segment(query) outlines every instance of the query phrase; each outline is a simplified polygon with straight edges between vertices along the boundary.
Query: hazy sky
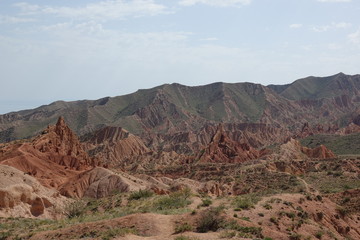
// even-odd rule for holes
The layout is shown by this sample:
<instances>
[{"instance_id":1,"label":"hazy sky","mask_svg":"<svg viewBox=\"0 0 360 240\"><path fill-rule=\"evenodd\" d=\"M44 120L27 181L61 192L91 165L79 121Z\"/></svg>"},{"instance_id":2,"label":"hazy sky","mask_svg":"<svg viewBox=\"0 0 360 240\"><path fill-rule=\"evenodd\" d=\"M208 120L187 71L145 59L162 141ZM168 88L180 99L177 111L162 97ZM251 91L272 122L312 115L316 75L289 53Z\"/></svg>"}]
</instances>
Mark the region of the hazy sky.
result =
<instances>
[{"instance_id":1,"label":"hazy sky","mask_svg":"<svg viewBox=\"0 0 360 240\"><path fill-rule=\"evenodd\" d=\"M133 92L140 88L148 88L163 84L176 82L187 85L201 85L213 82L253 82L265 84L284 84L309 75L326 76L341 72L348 74L360 74L360 0L106 0L102 1L88 0L55 0L21 1L0 0L0 113L22 109L31 108L57 100L95 99L107 96L116 96Z\"/></svg>"}]
</instances>

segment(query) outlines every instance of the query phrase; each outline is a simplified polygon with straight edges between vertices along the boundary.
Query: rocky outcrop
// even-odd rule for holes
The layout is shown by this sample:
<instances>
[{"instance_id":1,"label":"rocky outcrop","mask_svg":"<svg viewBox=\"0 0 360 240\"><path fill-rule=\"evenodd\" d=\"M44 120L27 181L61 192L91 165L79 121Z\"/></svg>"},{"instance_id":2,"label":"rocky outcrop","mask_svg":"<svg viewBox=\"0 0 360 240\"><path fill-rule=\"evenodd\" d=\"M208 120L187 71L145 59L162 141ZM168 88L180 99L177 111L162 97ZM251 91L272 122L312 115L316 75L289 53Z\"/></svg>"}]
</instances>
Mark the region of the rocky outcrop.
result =
<instances>
[{"instance_id":1,"label":"rocky outcrop","mask_svg":"<svg viewBox=\"0 0 360 240\"><path fill-rule=\"evenodd\" d=\"M312 148L302 147L301 151L307 156L310 158L323 159L335 158L336 156L332 151L323 145L319 145L321 146L311 149Z\"/></svg>"},{"instance_id":2,"label":"rocky outcrop","mask_svg":"<svg viewBox=\"0 0 360 240\"><path fill-rule=\"evenodd\" d=\"M87 169L92 168L95 164L93 161L84 150L77 137L65 123L63 118L61 116L55 126L50 126L40 135L32 139L19 142L13 142L2 146L0 153L0 163L14 167L38 179L44 186L56 188L60 185L67 181L67 179Z\"/></svg>"},{"instance_id":3,"label":"rocky outcrop","mask_svg":"<svg viewBox=\"0 0 360 240\"><path fill-rule=\"evenodd\" d=\"M85 138L83 143L86 150L93 158L100 162L104 165L109 166L115 166L121 164L124 160L142 155L150 151L145 145L140 138L130 133L124 129L119 127L111 127L109 126L99 130Z\"/></svg>"},{"instance_id":4,"label":"rocky outcrop","mask_svg":"<svg viewBox=\"0 0 360 240\"><path fill-rule=\"evenodd\" d=\"M94 164L88 155L84 150L83 147L78 138L73 132L66 124L63 117L60 117L56 125L54 126L49 126L43 133L43 134L36 138L32 142L32 146L37 150L48 155L49 159L58 164L73 169L77 170L81 170L85 169Z\"/></svg>"},{"instance_id":5,"label":"rocky outcrop","mask_svg":"<svg viewBox=\"0 0 360 240\"><path fill-rule=\"evenodd\" d=\"M199 162L205 162L228 163L237 163L244 162L250 160L260 158L261 154L259 151L253 148L246 143L235 142L228 137L224 130L223 126L220 124L210 143L208 145L199 155Z\"/></svg>"},{"instance_id":6,"label":"rocky outcrop","mask_svg":"<svg viewBox=\"0 0 360 240\"><path fill-rule=\"evenodd\" d=\"M147 186L144 181L142 181L124 173L120 174L120 173L117 174L109 170L100 167L96 167L96 168L86 171L72 178L67 182L61 186L60 193L65 196L75 198L89 197L94 198L99 198L107 196L116 193L135 191L143 189Z\"/></svg>"},{"instance_id":7,"label":"rocky outcrop","mask_svg":"<svg viewBox=\"0 0 360 240\"><path fill-rule=\"evenodd\" d=\"M298 140L293 139L291 138L288 142L280 146L280 148L279 153L274 153L275 158L277 158L281 160L289 160L300 159L298 160L310 158L321 159L335 158L336 156L331 150L327 148L323 145L321 145L315 148L311 148L303 147Z\"/></svg>"},{"instance_id":8,"label":"rocky outcrop","mask_svg":"<svg viewBox=\"0 0 360 240\"><path fill-rule=\"evenodd\" d=\"M62 208L67 199L61 196L54 190L43 187L36 179L12 167L0 164L0 217L38 217L53 218L61 215L58 210Z\"/></svg>"}]
</instances>

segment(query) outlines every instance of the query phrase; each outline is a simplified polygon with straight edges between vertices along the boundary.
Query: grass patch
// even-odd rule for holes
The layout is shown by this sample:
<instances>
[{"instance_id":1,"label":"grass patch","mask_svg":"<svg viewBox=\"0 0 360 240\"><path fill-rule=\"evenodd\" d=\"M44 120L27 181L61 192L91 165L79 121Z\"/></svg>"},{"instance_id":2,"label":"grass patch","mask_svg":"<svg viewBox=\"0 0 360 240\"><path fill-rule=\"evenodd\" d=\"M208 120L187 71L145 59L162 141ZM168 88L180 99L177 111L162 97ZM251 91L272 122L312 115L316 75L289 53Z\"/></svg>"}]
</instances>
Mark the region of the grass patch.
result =
<instances>
[{"instance_id":1,"label":"grass patch","mask_svg":"<svg viewBox=\"0 0 360 240\"><path fill-rule=\"evenodd\" d=\"M148 190L141 190L140 188L140 190L136 192L132 192L129 197L128 199L129 201L134 200L138 200L140 199L152 197L155 194L152 191Z\"/></svg>"},{"instance_id":2,"label":"grass patch","mask_svg":"<svg viewBox=\"0 0 360 240\"><path fill-rule=\"evenodd\" d=\"M189 205L192 202L189 200L190 194L190 189L186 189L184 190L169 194L168 196L163 196L158 199L154 204L154 209L159 210L163 210L176 209L183 208Z\"/></svg>"},{"instance_id":3,"label":"grass patch","mask_svg":"<svg viewBox=\"0 0 360 240\"><path fill-rule=\"evenodd\" d=\"M193 229L193 227L188 223L183 223L175 227L175 234L182 233L188 231L192 231Z\"/></svg>"},{"instance_id":4,"label":"grass patch","mask_svg":"<svg viewBox=\"0 0 360 240\"><path fill-rule=\"evenodd\" d=\"M257 196L248 194L250 195L243 196L239 196L235 198L233 202L233 207L234 205L235 210L248 210L251 208L253 208L256 203L261 200L261 198Z\"/></svg>"}]
</instances>

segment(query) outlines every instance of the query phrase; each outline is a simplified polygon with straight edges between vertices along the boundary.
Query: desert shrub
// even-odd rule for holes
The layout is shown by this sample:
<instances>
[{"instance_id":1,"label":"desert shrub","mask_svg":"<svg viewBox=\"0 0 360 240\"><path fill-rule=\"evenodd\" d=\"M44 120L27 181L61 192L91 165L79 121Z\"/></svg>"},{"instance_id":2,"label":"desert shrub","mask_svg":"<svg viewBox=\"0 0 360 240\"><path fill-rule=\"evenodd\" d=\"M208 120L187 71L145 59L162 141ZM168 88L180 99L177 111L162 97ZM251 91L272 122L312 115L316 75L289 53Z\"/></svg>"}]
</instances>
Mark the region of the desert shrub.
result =
<instances>
[{"instance_id":1,"label":"desert shrub","mask_svg":"<svg viewBox=\"0 0 360 240\"><path fill-rule=\"evenodd\" d=\"M271 217L270 220L270 222L274 223L276 225L280 224L279 223L278 219L274 217Z\"/></svg>"},{"instance_id":2,"label":"desert shrub","mask_svg":"<svg viewBox=\"0 0 360 240\"><path fill-rule=\"evenodd\" d=\"M345 208L341 207L337 207L336 210L341 217L343 218L349 214L349 211Z\"/></svg>"},{"instance_id":3,"label":"desert shrub","mask_svg":"<svg viewBox=\"0 0 360 240\"><path fill-rule=\"evenodd\" d=\"M147 198L153 196L154 193L152 191L148 190L143 190L139 189L141 190L134 192L133 191L130 195L128 199L128 200L132 201L130 200L138 200L143 198Z\"/></svg>"},{"instance_id":4,"label":"desert shrub","mask_svg":"<svg viewBox=\"0 0 360 240\"><path fill-rule=\"evenodd\" d=\"M0 232L0 240L4 240L8 239L11 235L12 234L8 231L6 232Z\"/></svg>"},{"instance_id":5,"label":"desert shrub","mask_svg":"<svg viewBox=\"0 0 360 240\"><path fill-rule=\"evenodd\" d=\"M317 212L316 214L317 218L321 221L323 219L324 215L322 212Z\"/></svg>"},{"instance_id":6,"label":"desert shrub","mask_svg":"<svg viewBox=\"0 0 360 240\"><path fill-rule=\"evenodd\" d=\"M212 204L212 200L208 198L204 198L206 199L202 199L202 202L201 206L203 207L207 207L211 205Z\"/></svg>"},{"instance_id":7,"label":"desert shrub","mask_svg":"<svg viewBox=\"0 0 360 240\"><path fill-rule=\"evenodd\" d=\"M188 223L184 223L175 227L175 234L182 233L188 231L192 231L193 227Z\"/></svg>"},{"instance_id":8,"label":"desert shrub","mask_svg":"<svg viewBox=\"0 0 360 240\"><path fill-rule=\"evenodd\" d=\"M272 209L272 206L270 204L266 203L267 204L263 205L264 208L268 210Z\"/></svg>"},{"instance_id":9,"label":"desert shrub","mask_svg":"<svg viewBox=\"0 0 360 240\"><path fill-rule=\"evenodd\" d=\"M264 213L259 213L257 214L261 217L264 217Z\"/></svg>"},{"instance_id":10,"label":"desert shrub","mask_svg":"<svg viewBox=\"0 0 360 240\"><path fill-rule=\"evenodd\" d=\"M64 214L69 218L72 218L81 216L85 211L86 206L85 202L81 200L78 200L74 202L70 202L65 206L64 210Z\"/></svg>"},{"instance_id":11,"label":"desert shrub","mask_svg":"<svg viewBox=\"0 0 360 240\"><path fill-rule=\"evenodd\" d=\"M317 195L316 198L316 200L321 201L322 201L322 196L321 195Z\"/></svg>"},{"instance_id":12,"label":"desert shrub","mask_svg":"<svg viewBox=\"0 0 360 240\"><path fill-rule=\"evenodd\" d=\"M319 239L321 239L324 233L325 232L319 231L315 233L315 237Z\"/></svg>"},{"instance_id":13,"label":"desert shrub","mask_svg":"<svg viewBox=\"0 0 360 240\"><path fill-rule=\"evenodd\" d=\"M301 240L302 236L302 235L296 233L292 233L289 237L289 240Z\"/></svg>"},{"instance_id":14,"label":"desert shrub","mask_svg":"<svg viewBox=\"0 0 360 240\"><path fill-rule=\"evenodd\" d=\"M295 213L291 212L286 212L286 216L289 218L294 219L295 217Z\"/></svg>"},{"instance_id":15,"label":"desert shrub","mask_svg":"<svg viewBox=\"0 0 360 240\"><path fill-rule=\"evenodd\" d=\"M208 232L211 231L216 231L221 227L224 222L224 217L220 214L224 211L222 206L214 208L213 207L211 208L207 211L202 213L198 223L197 226L196 231L202 233Z\"/></svg>"}]
</instances>

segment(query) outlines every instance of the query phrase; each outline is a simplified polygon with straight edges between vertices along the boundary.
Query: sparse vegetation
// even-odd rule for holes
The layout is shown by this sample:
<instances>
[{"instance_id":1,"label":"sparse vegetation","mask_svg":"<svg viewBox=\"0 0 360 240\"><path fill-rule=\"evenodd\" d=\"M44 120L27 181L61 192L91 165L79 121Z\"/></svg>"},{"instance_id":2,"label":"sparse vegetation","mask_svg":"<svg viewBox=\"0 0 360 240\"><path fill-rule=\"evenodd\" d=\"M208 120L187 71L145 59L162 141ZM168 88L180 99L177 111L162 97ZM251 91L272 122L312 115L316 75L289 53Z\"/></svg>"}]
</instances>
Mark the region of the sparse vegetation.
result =
<instances>
[{"instance_id":1,"label":"sparse vegetation","mask_svg":"<svg viewBox=\"0 0 360 240\"><path fill-rule=\"evenodd\" d=\"M148 190L141 190L140 188L140 190L136 192L132 192L130 195L128 199L131 201L132 200L138 200L144 198L148 198L152 196L153 196L154 193L152 191Z\"/></svg>"},{"instance_id":2,"label":"sparse vegetation","mask_svg":"<svg viewBox=\"0 0 360 240\"><path fill-rule=\"evenodd\" d=\"M211 205L212 204L212 200L209 198L204 198L206 199L202 199L202 202L201 206L203 207L207 207Z\"/></svg>"},{"instance_id":3,"label":"sparse vegetation","mask_svg":"<svg viewBox=\"0 0 360 240\"><path fill-rule=\"evenodd\" d=\"M65 206L64 213L68 218L72 218L81 216L85 211L86 203L82 200L77 200L73 202L70 202Z\"/></svg>"},{"instance_id":4,"label":"sparse vegetation","mask_svg":"<svg viewBox=\"0 0 360 240\"><path fill-rule=\"evenodd\" d=\"M174 240L198 240L198 238L196 238L185 236L177 236L177 238L176 236Z\"/></svg>"},{"instance_id":5,"label":"sparse vegetation","mask_svg":"<svg viewBox=\"0 0 360 240\"><path fill-rule=\"evenodd\" d=\"M289 240L301 240L302 239L302 235L301 235L297 233L293 233L289 236Z\"/></svg>"},{"instance_id":6,"label":"sparse vegetation","mask_svg":"<svg viewBox=\"0 0 360 240\"><path fill-rule=\"evenodd\" d=\"M322 239L322 237L324 234L324 232L323 231L319 231L315 233L315 237L319 239Z\"/></svg>"},{"instance_id":7,"label":"sparse vegetation","mask_svg":"<svg viewBox=\"0 0 360 240\"><path fill-rule=\"evenodd\" d=\"M248 196L239 196L234 199L233 204L235 206L235 210L248 210L254 206L260 199L259 197L251 195L246 195Z\"/></svg>"},{"instance_id":8,"label":"sparse vegetation","mask_svg":"<svg viewBox=\"0 0 360 240\"><path fill-rule=\"evenodd\" d=\"M176 226L175 229L175 234L182 233L188 231L192 231L193 229L192 225L191 225L188 223L183 223L181 224Z\"/></svg>"},{"instance_id":9,"label":"sparse vegetation","mask_svg":"<svg viewBox=\"0 0 360 240\"><path fill-rule=\"evenodd\" d=\"M190 191L189 189L185 189L177 192L172 193L167 196L163 196L158 199L154 204L154 208L158 210L162 210L175 209L183 208L190 204L191 202L189 199L190 195Z\"/></svg>"},{"instance_id":10,"label":"sparse vegetation","mask_svg":"<svg viewBox=\"0 0 360 240\"><path fill-rule=\"evenodd\" d=\"M232 238L236 236L236 232L234 231L229 231L228 230L221 232L222 233L218 236L221 238Z\"/></svg>"},{"instance_id":11,"label":"sparse vegetation","mask_svg":"<svg viewBox=\"0 0 360 240\"><path fill-rule=\"evenodd\" d=\"M343 218L349 214L349 212L346 208L342 207L337 207L336 210L340 216L341 217Z\"/></svg>"}]
</instances>

